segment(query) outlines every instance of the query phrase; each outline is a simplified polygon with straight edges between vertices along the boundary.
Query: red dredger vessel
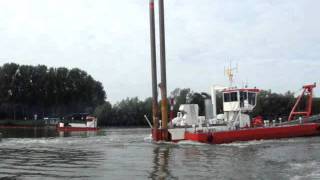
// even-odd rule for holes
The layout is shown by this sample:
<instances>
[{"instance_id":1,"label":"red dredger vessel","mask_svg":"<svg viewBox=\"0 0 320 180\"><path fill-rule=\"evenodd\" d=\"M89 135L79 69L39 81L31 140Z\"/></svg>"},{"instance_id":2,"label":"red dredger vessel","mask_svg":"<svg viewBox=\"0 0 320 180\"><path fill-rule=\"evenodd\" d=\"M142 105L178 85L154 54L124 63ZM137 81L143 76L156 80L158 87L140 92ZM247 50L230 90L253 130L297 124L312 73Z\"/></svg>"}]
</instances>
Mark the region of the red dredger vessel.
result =
<instances>
[{"instance_id":1,"label":"red dredger vessel","mask_svg":"<svg viewBox=\"0 0 320 180\"><path fill-rule=\"evenodd\" d=\"M169 123L167 123L167 96L166 73L165 43L164 22L164 11L163 0L159 0L159 20L161 80L160 86L161 98L162 121L158 121L158 103L157 80L155 28L154 0L150 0L149 6L150 18L151 63L153 114L153 125L148 121L152 129L152 137L154 141L177 141L188 140L200 142L217 144L234 142L235 141L245 141L267 139L273 139L320 135L320 115L311 116L311 111L313 91L315 84L303 86L303 92L298 98L296 103L291 112L287 122L281 122L263 120L260 116L250 120L249 113L256 107L257 95L260 90L255 88L240 88L232 87L233 69L230 67L226 72L229 77L230 83L230 87L224 87L212 86L212 117L204 117L198 116L198 105L194 104L184 104L180 106L178 115ZM223 97L223 114L216 114L216 91L222 91ZM297 112L297 107L303 95L307 96L307 103L306 110L302 112ZM296 118L298 114L300 117Z\"/></svg>"},{"instance_id":2,"label":"red dredger vessel","mask_svg":"<svg viewBox=\"0 0 320 180\"><path fill-rule=\"evenodd\" d=\"M256 105L257 95L259 93L259 89L241 88L227 88L215 86L212 87L212 100L213 118L209 119L204 117L198 116L198 105L194 104L184 104L180 106L178 116L172 120L172 126L168 129L170 140L175 142L183 140L188 140L206 143L218 144L225 143L230 143L236 141L245 141L267 139L273 139L312 136L320 135L320 115L311 116L312 99L313 89L317 85L313 84L303 86L303 93L298 97L297 101L290 114L288 121L280 122L265 120L263 120L260 116L250 120L248 113L252 111ZM223 97L223 114L216 114L216 91L218 90L222 91ZM298 112L296 110L302 96L307 96L307 102L306 111ZM295 119L296 115L300 115L299 118Z\"/></svg>"},{"instance_id":3,"label":"red dredger vessel","mask_svg":"<svg viewBox=\"0 0 320 180\"><path fill-rule=\"evenodd\" d=\"M186 140L215 144L230 143L236 141L244 141L268 139L274 139L298 137L313 136L320 135L320 115L311 116L313 90L316 86L316 84L312 84L303 86L303 92L298 98L291 112L287 121L282 122L282 119L274 120L263 120L261 116L251 119L249 113L255 108L257 100L257 96L260 90L256 88L240 88L232 87L233 75L231 67L226 71L230 81L230 87L214 86L211 87L211 103L206 103L206 110L211 109L211 116L199 116L198 113L199 109L197 104L183 104L179 107L179 111L176 117L172 119L167 130L169 140L175 142ZM222 92L222 96L223 114L217 114L216 109L216 97L217 91ZM157 131L153 130L153 133L157 132L159 134L153 134L154 140L162 140L162 135L165 131L161 126ZM299 105L303 96L305 96L307 100L306 110L302 111L297 111ZM208 104L212 104L211 108L208 108Z\"/></svg>"}]
</instances>

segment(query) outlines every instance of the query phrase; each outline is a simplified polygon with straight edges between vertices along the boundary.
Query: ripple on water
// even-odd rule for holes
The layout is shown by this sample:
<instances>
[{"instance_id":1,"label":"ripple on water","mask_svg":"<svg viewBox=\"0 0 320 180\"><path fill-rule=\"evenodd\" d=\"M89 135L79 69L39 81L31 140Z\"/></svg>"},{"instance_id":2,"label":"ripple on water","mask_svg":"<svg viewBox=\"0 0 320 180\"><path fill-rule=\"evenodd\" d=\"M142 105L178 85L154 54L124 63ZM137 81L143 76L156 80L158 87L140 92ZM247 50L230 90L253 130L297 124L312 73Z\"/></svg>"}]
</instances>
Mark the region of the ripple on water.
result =
<instances>
[{"instance_id":1,"label":"ripple on water","mask_svg":"<svg viewBox=\"0 0 320 180\"><path fill-rule=\"evenodd\" d=\"M38 138L4 138L0 145L0 178L17 179L129 179L145 179L149 178L156 179L257 179L319 179L320 155L318 149L320 142L320 138L304 138L242 142L237 142L229 144L215 145L204 144L190 141L175 143L152 143L144 138L149 137L150 129L106 129L104 135L74 135Z\"/></svg>"},{"instance_id":2,"label":"ripple on water","mask_svg":"<svg viewBox=\"0 0 320 180\"><path fill-rule=\"evenodd\" d=\"M2 178L11 176L18 177L22 176L25 177L35 178L39 177L54 178L64 177L65 178L86 178L94 176L94 174L77 172L81 169L88 169L86 170L97 168L103 159L103 154L87 147L82 145L87 144L99 142L99 139L95 139L89 138L85 139L71 138L42 138L32 139L28 138L24 139L10 138L12 139L5 139L1 145L0 154L0 177Z\"/></svg>"},{"instance_id":3,"label":"ripple on water","mask_svg":"<svg viewBox=\"0 0 320 180\"><path fill-rule=\"evenodd\" d=\"M295 180L302 179L320 179L320 171L319 166L320 168L320 162L314 161L305 161L307 162L294 163L290 163L288 172L292 175L294 176L289 179Z\"/></svg>"}]
</instances>

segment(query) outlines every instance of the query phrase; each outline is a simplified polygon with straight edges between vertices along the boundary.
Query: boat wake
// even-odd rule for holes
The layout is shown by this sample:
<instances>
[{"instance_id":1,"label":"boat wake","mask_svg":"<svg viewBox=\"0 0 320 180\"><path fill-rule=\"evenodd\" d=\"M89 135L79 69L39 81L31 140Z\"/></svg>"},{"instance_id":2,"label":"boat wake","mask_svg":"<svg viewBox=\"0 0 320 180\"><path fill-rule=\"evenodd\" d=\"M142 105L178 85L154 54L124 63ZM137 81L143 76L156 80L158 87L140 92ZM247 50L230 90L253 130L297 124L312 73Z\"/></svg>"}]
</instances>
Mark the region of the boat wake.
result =
<instances>
[{"instance_id":1,"label":"boat wake","mask_svg":"<svg viewBox=\"0 0 320 180\"><path fill-rule=\"evenodd\" d=\"M292 171L297 174L291 178L292 180L305 179L319 179L320 177L320 170L316 167L319 167L319 162L313 161L306 161L308 162L298 163L291 163L289 164L291 168ZM305 174L305 172L310 172L307 174Z\"/></svg>"},{"instance_id":2,"label":"boat wake","mask_svg":"<svg viewBox=\"0 0 320 180\"><path fill-rule=\"evenodd\" d=\"M253 140L255 141L250 141L236 142L225 144L220 144L219 146L237 147L241 148L245 148L249 146L253 146L258 145L269 143L276 141L277 140Z\"/></svg>"},{"instance_id":3,"label":"boat wake","mask_svg":"<svg viewBox=\"0 0 320 180\"><path fill-rule=\"evenodd\" d=\"M199 142L187 140L183 140L185 141L180 141L176 144L181 145L191 145L202 146L206 146L210 144L208 144Z\"/></svg>"},{"instance_id":4,"label":"boat wake","mask_svg":"<svg viewBox=\"0 0 320 180\"><path fill-rule=\"evenodd\" d=\"M172 145L191 145L204 146L209 144L197 142L196 141L184 140L178 142L166 141L159 141L157 142L153 141L151 133L149 136L145 137L144 138L144 142L149 143L153 143L161 145L161 144Z\"/></svg>"},{"instance_id":5,"label":"boat wake","mask_svg":"<svg viewBox=\"0 0 320 180\"><path fill-rule=\"evenodd\" d=\"M151 133L149 136L145 137L144 138L144 142L151 143L153 142Z\"/></svg>"}]
</instances>

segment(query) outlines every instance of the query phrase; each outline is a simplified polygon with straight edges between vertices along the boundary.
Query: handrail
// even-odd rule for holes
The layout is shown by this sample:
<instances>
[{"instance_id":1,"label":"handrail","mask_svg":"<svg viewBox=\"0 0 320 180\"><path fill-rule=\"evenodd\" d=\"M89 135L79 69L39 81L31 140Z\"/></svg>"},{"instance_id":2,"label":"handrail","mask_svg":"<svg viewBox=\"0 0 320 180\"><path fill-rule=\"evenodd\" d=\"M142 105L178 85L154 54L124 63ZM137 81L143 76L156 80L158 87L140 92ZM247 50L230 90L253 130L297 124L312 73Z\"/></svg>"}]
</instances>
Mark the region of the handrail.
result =
<instances>
[{"instance_id":1,"label":"handrail","mask_svg":"<svg viewBox=\"0 0 320 180\"><path fill-rule=\"evenodd\" d=\"M151 129L153 128L149 120L145 114L144 117Z\"/></svg>"}]
</instances>

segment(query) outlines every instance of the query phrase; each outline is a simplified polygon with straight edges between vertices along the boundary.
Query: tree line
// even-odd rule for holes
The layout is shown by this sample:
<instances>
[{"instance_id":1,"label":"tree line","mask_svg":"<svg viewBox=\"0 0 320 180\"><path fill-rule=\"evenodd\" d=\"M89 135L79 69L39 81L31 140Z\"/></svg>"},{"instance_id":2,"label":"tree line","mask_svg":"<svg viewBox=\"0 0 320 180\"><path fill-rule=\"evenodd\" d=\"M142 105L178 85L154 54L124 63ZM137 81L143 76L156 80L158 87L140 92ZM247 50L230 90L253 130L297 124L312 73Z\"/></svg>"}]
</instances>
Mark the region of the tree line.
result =
<instances>
[{"instance_id":1,"label":"tree line","mask_svg":"<svg viewBox=\"0 0 320 180\"><path fill-rule=\"evenodd\" d=\"M93 79L93 77L84 71L77 68L70 69L62 67L57 68L49 67L42 65L33 66L29 65L20 65L13 63L7 63L0 67L0 120L6 119L13 120L34 119L34 115L37 114L39 120L44 117L62 117L74 113L82 113L93 114L99 118L98 122L100 126L146 126L147 124L143 116L146 115L151 119L152 101L151 97L141 100L136 97L130 98L126 98L114 104L107 101L105 89L100 82ZM250 115L253 117L260 115L267 119L275 119L279 117L287 118L294 104L296 99L293 93L289 91L283 94L274 92L268 90L260 92L257 98L257 106ZM204 116L205 112L204 100L212 98L209 94L204 92L195 92L188 88L176 88L169 95L175 100L174 109L175 116L181 104L199 104L199 115ZM320 98L314 98L313 109L314 114L320 113ZM222 93L217 93L217 112L222 114ZM304 108L304 103L299 107Z\"/></svg>"},{"instance_id":2,"label":"tree line","mask_svg":"<svg viewBox=\"0 0 320 180\"><path fill-rule=\"evenodd\" d=\"M93 79L91 75L87 74L86 72L77 68L69 69L63 67L55 68L42 65L35 66L27 65L21 65L13 63L7 63L0 67L0 119L33 119L35 114L40 118L46 116L62 116L69 113L80 112L94 112L95 108L105 102L106 94L101 83Z\"/></svg>"},{"instance_id":3,"label":"tree line","mask_svg":"<svg viewBox=\"0 0 320 180\"><path fill-rule=\"evenodd\" d=\"M152 110L152 98L147 98L144 100L140 100L136 97L134 98L127 98L113 105L107 102L102 105L97 107L95 113L99 120L99 124L103 126L148 126L144 118L146 114L151 120ZM256 107L250 115L253 117L260 115L267 119L276 119L280 117L286 120L296 100L294 93L289 91L282 94L273 92L270 90L263 90L258 94ZM205 110L204 101L211 98L211 96L204 92L195 92L188 88L177 88L170 93L172 98L175 100L174 109L175 116L181 104L199 104L199 115L204 116L205 114ZM312 113L316 114L320 113L320 98L314 98ZM222 93L217 93L217 113L223 113L222 106ZM301 109L305 107L305 99L302 99L302 102L299 107ZM161 105L161 101L159 101L159 105ZM159 107L159 113L161 108Z\"/></svg>"}]
</instances>

